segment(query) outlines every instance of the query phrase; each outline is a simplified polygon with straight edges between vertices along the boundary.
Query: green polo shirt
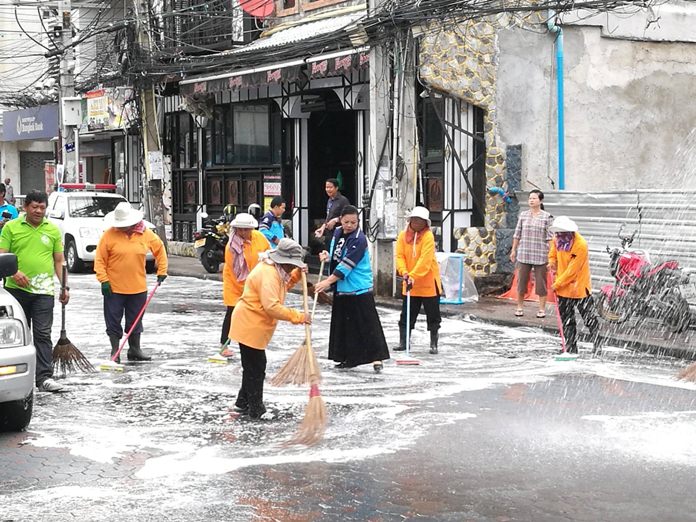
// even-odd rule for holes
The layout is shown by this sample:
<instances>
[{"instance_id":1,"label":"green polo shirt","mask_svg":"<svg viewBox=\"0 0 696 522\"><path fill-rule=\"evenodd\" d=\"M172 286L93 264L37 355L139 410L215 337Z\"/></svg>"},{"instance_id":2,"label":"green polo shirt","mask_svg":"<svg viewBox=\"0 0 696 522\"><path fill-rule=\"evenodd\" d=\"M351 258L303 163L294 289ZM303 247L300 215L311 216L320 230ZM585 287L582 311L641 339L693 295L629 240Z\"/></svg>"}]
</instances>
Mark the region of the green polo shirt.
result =
<instances>
[{"instance_id":1,"label":"green polo shirt","mask_svg":"<svg viewBox=\"0 0 696 522\"><path fill-rule=\"evenodd\" d=\"M18 270L24 273L30 281L29 287L21 287L17 285L12 277L6 278L5 287L20 289L35 294L54 295L54 278L55 268L53 254L63 252L61 233L57 226L44 219L36 228L26 221L26 213L18 218L7 222L0 233L0 249L16 254L18 262Z\"/></svg>"}]
</instances>

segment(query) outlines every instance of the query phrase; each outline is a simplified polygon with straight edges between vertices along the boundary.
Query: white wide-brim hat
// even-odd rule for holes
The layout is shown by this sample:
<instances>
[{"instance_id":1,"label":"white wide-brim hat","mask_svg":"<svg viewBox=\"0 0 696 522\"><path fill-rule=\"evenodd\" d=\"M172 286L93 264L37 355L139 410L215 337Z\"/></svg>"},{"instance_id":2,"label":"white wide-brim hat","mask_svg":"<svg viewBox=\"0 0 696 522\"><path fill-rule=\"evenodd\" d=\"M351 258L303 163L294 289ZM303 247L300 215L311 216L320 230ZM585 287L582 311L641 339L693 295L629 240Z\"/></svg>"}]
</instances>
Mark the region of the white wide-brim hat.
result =
<instances>
[{"instance_id":1,"label":"white wide-brim hat","mask_svg":"<svg viewBox=\"0 0 696 522\"><path fill-rule=\"evenodd\" d=\"M566 216L560 216L555 218L552 224L549 229L552 233L563 232L578 232L578 227L576 223L572 220Z\"/></svg>"},{"instance_id":2,"label":"white wide-brim hat","mask_svg":"<svg viewBox=\"0 0 696 522\"><path fill-rule=\"evenodd\" d=\"M431 221L429 215L429 211L426 207L419 206L414 207L409 216L408 219L414 218L419 218L425 220L430 227L431 225Z\"/></svg>"},{"instance_id":3,"label":"white wide-brim hat","mask_svg":"<svg viewBox=\"0 0 696 522\"><path fill-rule=\"evenodd\" d=\"M278 264L291 264L301 268L305 266L303 260L305 252L301 245L292 239L286 238L282 238L279 242L276 248L269 253L268 256L271 260Z\"/></svg>"},{"instance_id":4,"label":"white wide-brim hat","mask_svg":"<svg viewBox=\"0 0 696 522\"><path fill-rule=\"evenodd\" d=\"M251 214L247 213L238 213L230 224L230 226L234 228L247 229L254 229L258 227L258 222Z\"/></svg>"},{"instance_id":5,"label":"white wide-brim hat","mask_svg":"<svg viewBox=\"0 0 696 522\"><path fill-rule=\"evenodd\" d=\"M116 206L115 210L107 214L104 218L104 223L106 228L114 227L121 228L132 226L143 220L143 212L133 208L129 202L123 201Z\"/></svg>"}]
</instances>

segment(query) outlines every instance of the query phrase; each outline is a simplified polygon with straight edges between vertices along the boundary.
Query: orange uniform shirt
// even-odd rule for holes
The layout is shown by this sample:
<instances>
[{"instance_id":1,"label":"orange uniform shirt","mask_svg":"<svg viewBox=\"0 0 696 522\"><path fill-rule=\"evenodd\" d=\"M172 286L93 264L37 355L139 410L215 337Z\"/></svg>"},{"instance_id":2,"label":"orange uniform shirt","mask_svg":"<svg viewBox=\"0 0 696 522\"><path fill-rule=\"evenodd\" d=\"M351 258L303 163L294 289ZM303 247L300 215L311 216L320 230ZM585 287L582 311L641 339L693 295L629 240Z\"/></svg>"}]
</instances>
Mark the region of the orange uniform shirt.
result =
<instances>
[{"instance_id":1,"label":"orange uniform shirt","mask_svg":"<svg viewBox=\"0 0 696 522\"><path fill-rule=\"evenodd\" d=\"M168 267L167 255L162 240L148 228L142 234L134 233L129 236L125 233L113 227L105 231L101 238L97 247L94 264L94 269L99 282L109 281L113 292L123 294L134 294L147 291L145 265L147 252L151 251L156 259L158 275L166 275Z\"/></svg>"},{"instance_id":2,"label":"orange uniform shirt","mask_svg":"<svg viewBox=\"0 0 696 522\"><path fill-rule=\"evenodd\" d=\"M584 238L577 231L570 251L557 251L555 241L551 241L549 255L549 264L556 266L556 275L554 283L555 292L558 296L579 299L591 295L591 282L588 247Z\"/></svg>"},{"instance_id":3,"label":"orange uniform shirt","mask_svg":"<svg viewBox=\"0 0 696 522\"><path fill-rule=\"evenodd\" d=\"M293 276L286 287L278 273L275 265L264 262L259 262L246 279L243 293L236 306L232 315L229 335L231 339L250 347L264 350L272 338L279 319L295 324L303 323L304 315L301 311L285 307L283 303L288 289L294 285L298 278L299 270L293 270Z\"/></svg>"},{"instance_id":4,"label":"orange uniform shirt","mask_svg":"<svg viewBox=\"0 0 696 522\"><path fill-rule=\"evenodd\" d=\"M226 306L236 306L236 305L244 290L244 281L239 282L235 276L232 268L233 260L233 254L228 246L225 246L223 277L223 301ZM259 254L271 249L270 243L262 233L256 230L252 230L251 238L250 242L245 242L243 246L243 254L250 272L259 263Z\"/></svg>"},{"instance_id":5,"label":"orange uniform shirt","mask_svg":"<svg viewBox=\"0 0 696 522\"><path fill-rule=\"evenodd\" d=\"M418 234L414 244L406 243L406 232L402 231L398 237L396 247L396 267L398 275L408 274L413 280L413 287L410 294L415 297L433 297L442 293L442 288L438 263L435 254L435 243L433 233L428 230ZM402 293L406 295L406 287L405 282L402 287Z\"/></svg>"}]
</instances>

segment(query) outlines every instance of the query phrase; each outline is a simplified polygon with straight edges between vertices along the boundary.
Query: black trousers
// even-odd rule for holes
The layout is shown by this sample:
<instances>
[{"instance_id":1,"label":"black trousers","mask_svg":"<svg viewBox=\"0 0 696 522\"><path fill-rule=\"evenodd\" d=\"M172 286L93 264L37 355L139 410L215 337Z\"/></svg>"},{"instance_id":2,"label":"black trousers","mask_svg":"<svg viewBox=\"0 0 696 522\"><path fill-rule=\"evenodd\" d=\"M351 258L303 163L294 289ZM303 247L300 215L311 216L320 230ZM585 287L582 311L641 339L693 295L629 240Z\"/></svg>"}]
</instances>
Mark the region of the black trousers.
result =
<instances>
[{"instance_id":1,"label":"black trousers","mask_svg":"<svg viewBox=\"0 0 696 522\"><path fill-rule=\"evenodd\" d=\"M147 292L133 294L123 294L113 293L103 298L103 308L106 327L106 332L109 337L122 338L124 331L128 332L133 324L135 319L142 309L147 299ZM138 334L143 332L143 314L132 332ZM121 327L121 322L125 314L125 326Z\"/></svg>"},{"instance_id":2,"label":"black trousers","mask_svg":"<svg viewBox=\"0 0 696 522\"><path fill-rule=\"evenodd\" d=\"M559 311L561 317L567 352L577 353L577 327L575 317L575 309L579 312L585 325L589 331L593 341L597 340L599 325L592 296L585 297L580 299L563 297L557 296Z\"/></svg>"},{"instance_id":3,"label":"black trousers","mask_svg":"<svg viewBox=\"0 0 696 522\"><path fill-rule=\"evenodd\" d=\"M263 403L263 390L267 360L265 350L255 349L240 343L239 346L242 368L242 384L237 396L236 406L243 409L249 408L249 415L256 418L265 412L265 407Z\"/></svg>"},{"instance_id":4,"label":"black trousers","mask_svg":"<svg viewBox=\"0 0 696 522\"><path fill-rule=\"evenodd\" d=\"M436 332L439 330L441 321L440 306L440 296L426 297L419 297L411 296L410 301L410 330L414 328L418 315L422 306L425 312L427 321L427 330ZM401 331L405 331L406 319L407 298L403 295L401 313L399 321L399 327Z\"/></svg>"},{"instance_id":5,"label":"black trousers","mask_svg":"<svg viewBox=\"0 0 696 522\"><path fill-rule=\"evenodd\" d=\"M33 294L23 290L8 288L7 291L14 296L22 308L26 317L29 326L32 330L34 344L36 351L36 364L35 381L38 387L45 380L53 376L53 363L51 333L53 321L54 295Z\"/></svg>"},{"instance_id":6,"label":"black trousers","mask_svg":"<svg viewBox=\"0 0 696 522\"><path fill-rule=\"evenodd\" d=\"M231 322L231 318L234 308L233 306L226 306L226 312L222 327L220 344L223 345L227 341L229 337L229 333Z\"/></svg>"}]
</instances>

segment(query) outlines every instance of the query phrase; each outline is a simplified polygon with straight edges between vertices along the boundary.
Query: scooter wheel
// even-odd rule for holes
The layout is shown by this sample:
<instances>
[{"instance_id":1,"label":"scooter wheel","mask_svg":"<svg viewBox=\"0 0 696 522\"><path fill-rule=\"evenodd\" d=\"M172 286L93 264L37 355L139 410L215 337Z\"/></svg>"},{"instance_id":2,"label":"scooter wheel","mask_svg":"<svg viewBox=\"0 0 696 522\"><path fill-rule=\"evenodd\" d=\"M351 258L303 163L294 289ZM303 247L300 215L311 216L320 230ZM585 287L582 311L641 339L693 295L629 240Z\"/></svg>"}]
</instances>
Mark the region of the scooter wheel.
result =
<instances>
[{"instance_id":1,"label":"scooter wheel","mask_svg":"<svg viewBox=\"0 0 696 522\"><path fill-rule=\"evenodd\" d=\"M672 293L664 296L664 302L667 306L667 310L664 316L664 321L671 332L676 333L680 333L687 329L690 323L690 312L688 302L682 297Z\"/></svg>"},{"instance_id":2,"label":"scooter wheel","mask_svg":"<svg viewBox=\"0 0 696 522\"><path fill-rule=\"evenodd\" d=\"M609 322L620 323L626 320L628 316L627 311L618 302L610 303L605 294L600 294L596 299L597 314L603 319Z\"/></svg>"}]
</instances>

